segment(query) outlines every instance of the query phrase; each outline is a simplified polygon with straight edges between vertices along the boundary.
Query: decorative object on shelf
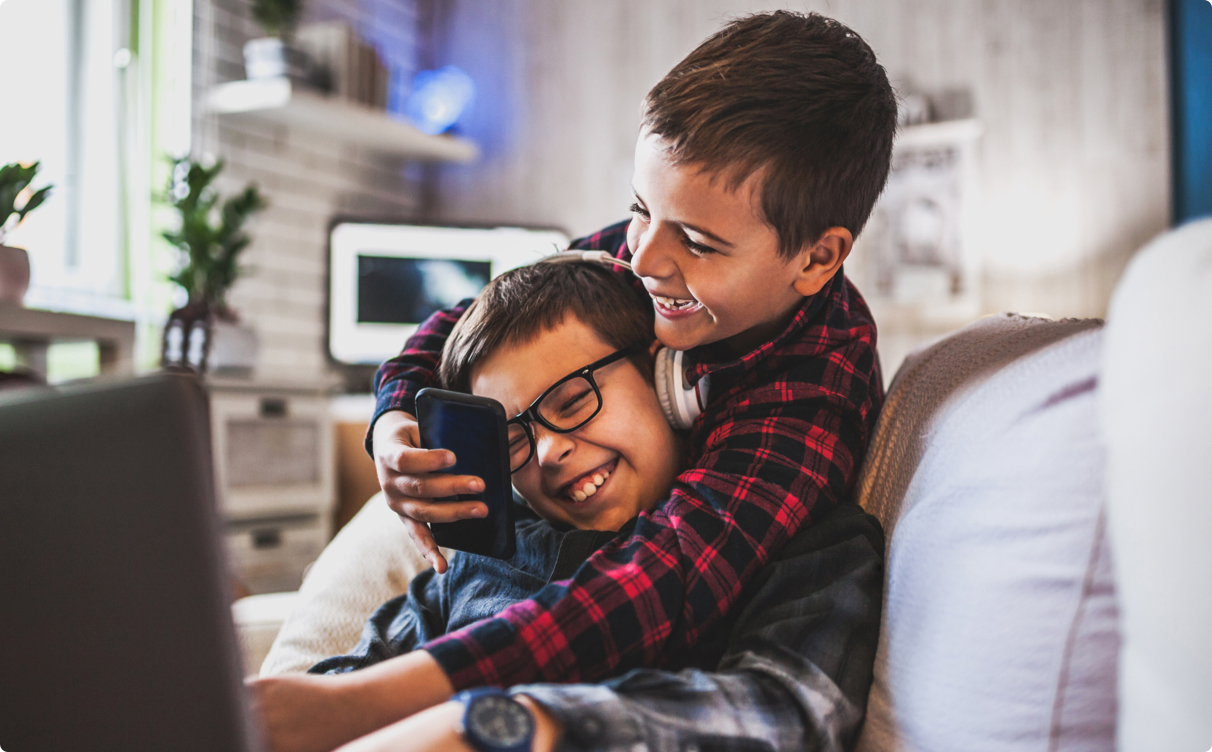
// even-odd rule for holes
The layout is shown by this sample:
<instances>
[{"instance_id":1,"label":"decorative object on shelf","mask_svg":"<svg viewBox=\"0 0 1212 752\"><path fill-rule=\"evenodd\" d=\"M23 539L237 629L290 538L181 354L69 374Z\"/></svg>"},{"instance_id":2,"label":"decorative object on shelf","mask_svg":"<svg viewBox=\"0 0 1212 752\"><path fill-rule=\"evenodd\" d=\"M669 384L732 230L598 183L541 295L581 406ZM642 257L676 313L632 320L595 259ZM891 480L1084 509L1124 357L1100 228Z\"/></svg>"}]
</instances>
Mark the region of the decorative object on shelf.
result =
<instances>
[{"instance_id":1,"label":"decorative object on shelf","mask_svg":"<svg viewBox=\"0 0 1212 752\"><path fill-rule=\"evenodd\" d=\"M212 183L223 168L222 160L207 168L188 158L174 160L167 200L180 213L181 225L176 231L162 233L164 238L182 251L184 264L169 278L188 293L187 305L171 313L165 328L162 343L162 365L203 372L208 370L250 373L255 365L257 350L256 332L241 325L226 301L226 295L242 271L238 263L238 256L252 241L242 228L251 216L266 207L268 203L252 183L240 193L222 202Z\"/></svg>"},{"instance_id":2,"label":"decorative object on shelf","mask_svg":"<svg viewBox=\"0 0 1212 752\"><path fill-rule=\"evenodd\" d=\"M980 122L970 119L902 127L897 134L888 182L861 237L862 252L853 254L847 270L860 285L872 307L896 307L897 316L958 323L967 321L979 313L982 271L980 250L970 237L976 186L976 148L981 131Z\"/></svg>"},{"instance_id":3,"label":"decorative object on shelf","mask_svg":"<svg viewBox=\"0 0 1212 752\"><path fill-rule=\"evenodd\" d=\"M29 285L31 273L28 252L24 249L4 245L7 233L16 228L27 215L43 203L49 196L53 186L47 185L33 192L30 186L40 167L40 161L27 166L11 163L0 167L0 302L21 305ZM22 202L18 208L18 199Z\"/></svg>"},{"instance_id":4,"label":"decorative object on shelf","mask_svg":"<svg viewBox=\"0 0 1212 752\"><path fill-rule=\"evenodd\" d=\"M286 77L303 82L307 81L309 64L307 56L291 44L295 27L303 10L303 0L254 0L252 4L253 15L266 34L265 37L249 40L244 47L246 77L251 80L280 77Z\"/></svg>"},{"instance_id":5,"label":"decorative object on shelf","mask_svg":"<svg viewBox=\"0 0 1212 752\"><path fill-rule=\"evenodd\" d=\"M294 36L294 43L305 53L312 63L309 79L313 87L344 100L361 104L382 111L387 109L390 73L374 47L363 40L343 21L328 21L303 25Z\"/></svg>"},{"instance_id":6,"label":"decorative object on shelf","mask_svg":"<svg viewBox=\"0 0 1212 752\"><path fill-rule=\"evenodd\" d=\"M462 116L470 110L475 98L475 84L468 74L456 66L449 65L439 69L422 71L414 77L412 93L408 97L405 109L409 119L421 132L433 135L444 133L454 126Z\"/></svg>"}]
</instances>

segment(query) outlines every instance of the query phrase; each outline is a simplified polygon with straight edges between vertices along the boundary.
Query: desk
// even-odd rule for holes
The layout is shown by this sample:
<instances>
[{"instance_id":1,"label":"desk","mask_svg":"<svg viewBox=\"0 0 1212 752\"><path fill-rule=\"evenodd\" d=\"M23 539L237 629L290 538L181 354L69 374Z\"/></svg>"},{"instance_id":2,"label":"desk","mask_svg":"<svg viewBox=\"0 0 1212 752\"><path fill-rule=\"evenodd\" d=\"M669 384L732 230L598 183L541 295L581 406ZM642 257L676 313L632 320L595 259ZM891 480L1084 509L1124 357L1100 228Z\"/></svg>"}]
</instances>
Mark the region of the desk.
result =
<instances>
[{"instance_id":1,"label":"desk","mask_svg":"<svg viewBox=\"0 0 1212 752\"><path fill-rule=\"evenodd\" d=\"M71 341L94 341L98 343L101 372L108 374L133 373L135 333L135 323L131 321L26 308L0 302L0 339L13 345L22 364L44 376L47 368L47 350L52 342Z\"/></svg>"}]
</instances>

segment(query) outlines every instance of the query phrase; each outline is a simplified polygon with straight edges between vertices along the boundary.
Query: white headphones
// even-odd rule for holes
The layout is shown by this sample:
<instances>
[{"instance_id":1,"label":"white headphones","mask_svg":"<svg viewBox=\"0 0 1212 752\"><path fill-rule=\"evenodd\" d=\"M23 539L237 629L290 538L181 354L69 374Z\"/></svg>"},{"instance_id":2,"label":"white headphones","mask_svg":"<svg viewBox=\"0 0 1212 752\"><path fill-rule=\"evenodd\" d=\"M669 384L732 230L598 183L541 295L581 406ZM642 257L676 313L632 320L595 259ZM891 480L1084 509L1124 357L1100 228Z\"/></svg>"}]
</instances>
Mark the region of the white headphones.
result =
<instances>
[{"instance_id":1,"label":"white headphones","mask_svg":"<svg viewBox=\"0 0 1212 752\"><path fill-rule=\"evenodd\" d=\"M691 428L695 420L702 412L708 396L709 380L707 376L702 377L695 386L689 386L685 377L684 352L662 347L655 354L655 387L659 402L670 425L677 430L687 430ZM630 271L632 267L629 263L600 250L590 251L563 251L543 259L541 263L553 263L582 261L622 267Z\"/></svg>"},{"instance_id":2,"label":"white headphones","mask_svg":"<svg viewBox=\"0 0 1212 752\"><path fill-rule=\"evenodd\" d=\"M691 428L695 420L702 412L708 396L709 380L707 376L702 377L694 386L689 386L685 378L684 351L661 347L655 355L655 384L657 396L665 416L672 427L678 430L687 430Z\"/></svg>"}]
</instances>

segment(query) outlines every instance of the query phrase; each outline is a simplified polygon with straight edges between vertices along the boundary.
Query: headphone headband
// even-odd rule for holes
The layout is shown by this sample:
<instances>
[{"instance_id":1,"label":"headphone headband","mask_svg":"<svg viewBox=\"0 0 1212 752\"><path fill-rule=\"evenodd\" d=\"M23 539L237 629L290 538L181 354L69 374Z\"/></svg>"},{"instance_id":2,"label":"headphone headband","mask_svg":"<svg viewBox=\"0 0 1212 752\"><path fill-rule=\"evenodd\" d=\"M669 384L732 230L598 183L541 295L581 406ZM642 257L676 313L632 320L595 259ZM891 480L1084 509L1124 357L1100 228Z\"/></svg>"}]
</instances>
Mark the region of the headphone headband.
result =
<instances>
[{"instance_id":1,"label":"headphone headband","mask_svg":"<svg viewBox=\"0 0 1212 752\"><path fill-rule=\"evenodd\" d=\"M590 250L586 251L572 250L563 250L542 259L538 263L553 263L588 262L616 266L634 272L630 263L612 256L609 252L601 250Z\"/></svg>"}]
</instances>

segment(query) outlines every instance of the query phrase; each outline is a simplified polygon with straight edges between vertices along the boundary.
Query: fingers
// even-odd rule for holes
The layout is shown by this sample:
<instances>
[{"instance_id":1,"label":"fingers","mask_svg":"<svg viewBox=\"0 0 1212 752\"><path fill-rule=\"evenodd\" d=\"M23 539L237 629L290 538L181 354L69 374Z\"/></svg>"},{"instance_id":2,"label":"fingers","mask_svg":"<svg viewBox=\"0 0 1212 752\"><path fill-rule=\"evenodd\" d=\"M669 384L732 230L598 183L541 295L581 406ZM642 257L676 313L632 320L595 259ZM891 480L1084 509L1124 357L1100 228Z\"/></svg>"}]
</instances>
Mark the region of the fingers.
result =
<instances>
[{"instance_id":1,"label":"fingers","mask_svg":"<svg viewBox=\"0 0 1212 752\"><path fill-rule=\"evenodd\" d=\"M400 443L391 443L375 454L377 463L394 472L408 474L431 473L446 469L455 463L455 455L448 450L440 449L431 450L416 448Z\"/></svg>"},{"instance_id":2,"label":"fingers","mask_svg":"<svg viewBox=\"0 0 1212 752\"><path fill-rule=\"evenodd\" d=\"M427 525L402 514L401 519L404 523L407 531L414 544L422 554L430 563L438 574L444 573L447 568L447 562L433 538L432 534Z\"/></svg>"},{"instance_id":3,"label":"fingers","mask_svg":"<svg viewBox=\"0 0 1212 752\"><path fill-rule=\"evenodd\" d=\"M394 474L384 478L380 477L381 483L388 496L403 499L418 499L426 501L463 494L478 494L483 492L484 485L482 480L474 476L453 476L441 474L424 474L416 475Z\"/></svg>"},{"instance_id":4,"label":"fingers","mask_svg":"<svg viewBox=\"0 0 1212 752\"><path fill-rule=\"evenodd\" d=\"M419 522L430 523L446 523L467 519L482 518L487 515L487 507L483 502L477 501L454 502L456 501L441 502L413 499L395 499L388 503L399 515Z\"/></svg>"}]
</instances>

